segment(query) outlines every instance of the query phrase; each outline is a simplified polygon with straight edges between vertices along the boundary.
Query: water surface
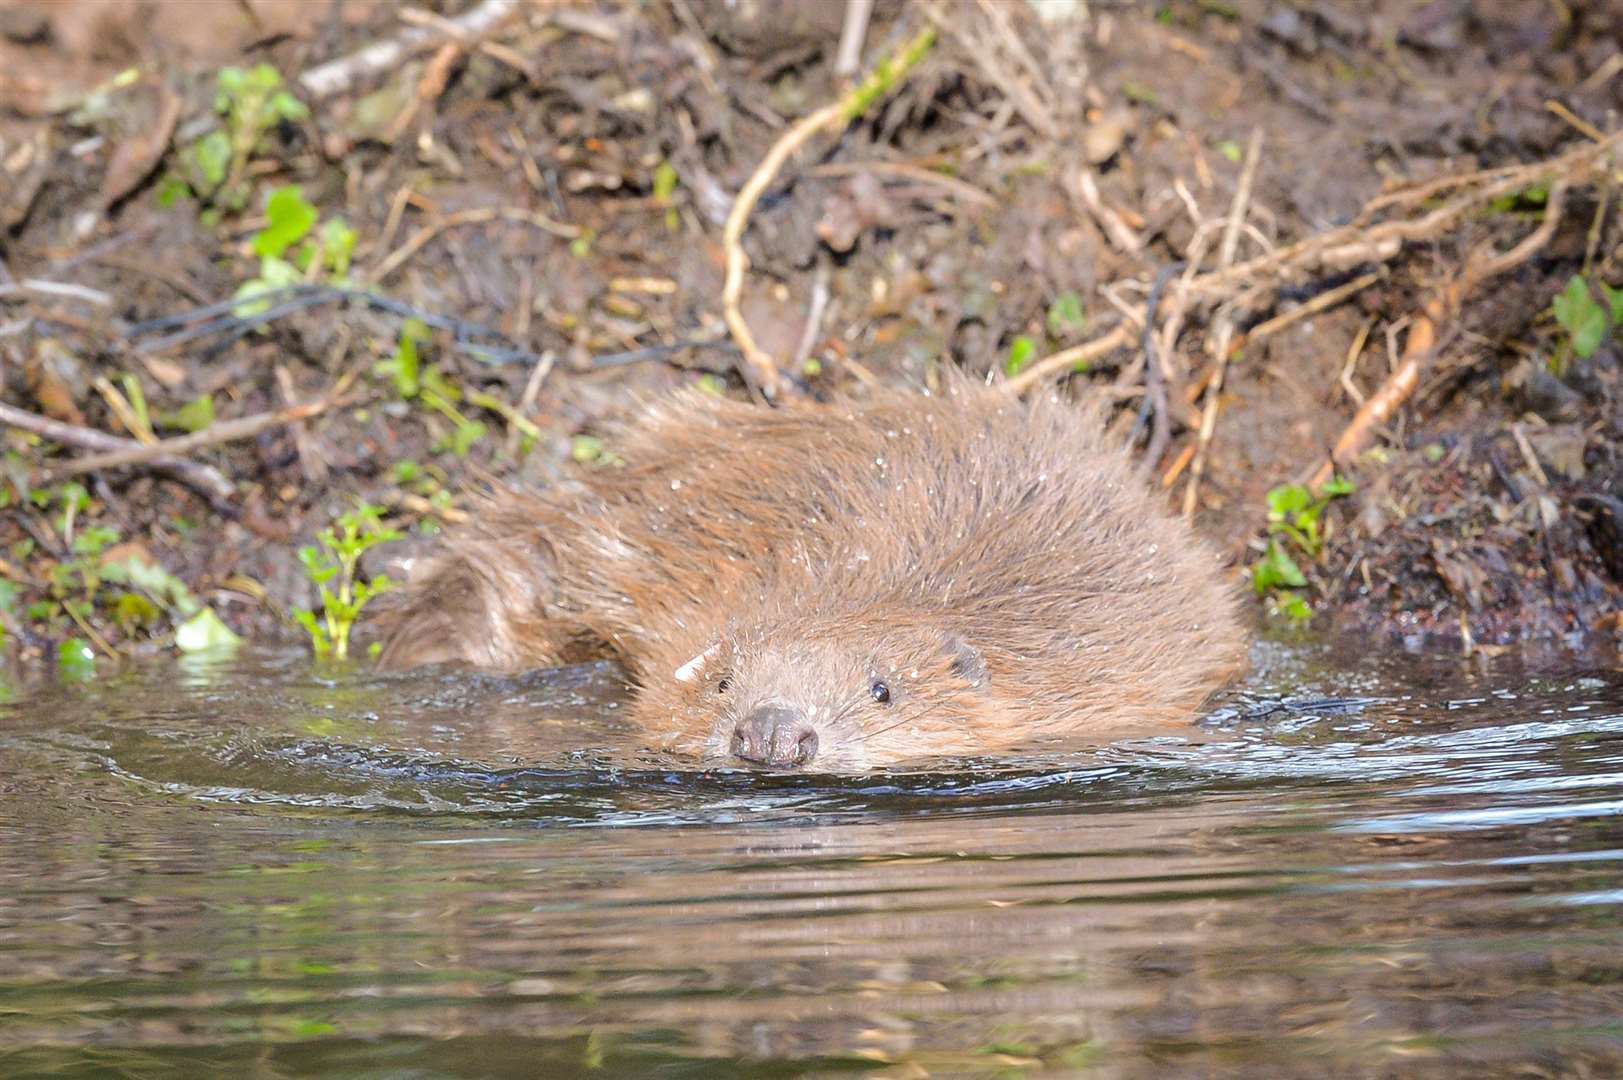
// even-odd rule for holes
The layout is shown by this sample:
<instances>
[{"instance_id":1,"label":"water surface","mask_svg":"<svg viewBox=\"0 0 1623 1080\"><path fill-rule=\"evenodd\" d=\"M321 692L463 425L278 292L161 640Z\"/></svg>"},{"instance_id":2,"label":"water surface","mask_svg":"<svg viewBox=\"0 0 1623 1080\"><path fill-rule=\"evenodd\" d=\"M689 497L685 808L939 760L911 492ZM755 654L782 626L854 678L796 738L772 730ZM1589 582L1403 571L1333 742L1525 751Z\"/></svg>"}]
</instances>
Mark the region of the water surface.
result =
<instances>
[{"instance_id":1,"label":"water surface","mask_svg":"<svg viewBox=\"0 0 1623 1080\"><path fill-rule=\"evenodd\" d=\"M1262 647L1263 673L1202 729L1112 746L847 778L771 776L694 768L641 751L616 720L614 671L592 666L521 678L321 676L299 655L257 654L231 663L139 667L89 685L22 689L0 711L0 1076L341 1075L346 1077L691 1076L1469 1077L1623 1075L1623 679L1607 669L1535 675L1513 661L1380 660L1307 646ZM1267 710L1256 703L1282 695L1367 698L1354 709Z\"/></svg>"}]
</instances>

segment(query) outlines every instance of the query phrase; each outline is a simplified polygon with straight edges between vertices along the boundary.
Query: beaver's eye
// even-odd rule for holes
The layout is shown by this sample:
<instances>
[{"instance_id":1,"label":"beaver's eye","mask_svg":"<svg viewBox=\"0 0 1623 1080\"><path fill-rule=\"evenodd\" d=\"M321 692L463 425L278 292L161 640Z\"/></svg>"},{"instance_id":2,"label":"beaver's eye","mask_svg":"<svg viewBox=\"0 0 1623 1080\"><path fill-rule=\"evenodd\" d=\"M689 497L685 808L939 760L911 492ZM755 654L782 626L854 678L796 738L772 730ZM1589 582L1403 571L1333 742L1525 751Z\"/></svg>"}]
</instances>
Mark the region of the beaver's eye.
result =
<instances>
[{"instance_id":1,"label":"beaver's eye","mask_svg":"<svg viewBox=\"0 0 1623 1080\"><path fill-rule=\"evenodd\" d=\"M727 676L723 676L717 681L716 690L717 694L725 694L731 689L731 679Z\"/></svg>"},{"instance_id":2,"label":"beaver's eye","mask_svg":"<svg viewBox=\"0 0 1623 1080\"><path fill-rule=\"evenodd\" d=\"M882 704L888 704L891 699L891 692L887 685L881 681L875 681L870 688L871 695L876 702Z\"/></svg>"}]
</instances>

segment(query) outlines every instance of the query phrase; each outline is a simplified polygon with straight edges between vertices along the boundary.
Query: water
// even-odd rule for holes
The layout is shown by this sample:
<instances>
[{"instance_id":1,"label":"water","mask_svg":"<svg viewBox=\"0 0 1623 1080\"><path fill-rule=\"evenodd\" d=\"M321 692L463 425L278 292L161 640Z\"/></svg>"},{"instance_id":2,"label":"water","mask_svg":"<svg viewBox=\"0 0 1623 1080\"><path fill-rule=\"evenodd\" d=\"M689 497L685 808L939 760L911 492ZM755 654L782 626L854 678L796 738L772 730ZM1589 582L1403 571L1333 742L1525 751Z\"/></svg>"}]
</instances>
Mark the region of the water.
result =
<instances>
[{"instance_id":1,"label":"water","mask_svg":"<svg viewBox=\"0 0 1623 1080\"><path fill-rule=\"evenodd\" d=\"M1538 677L1508 661L1372 661L1301 646L1262 648L1263 671L1248 691L1374 698L1356 709L1265 713L1240 701L1201 730L1096 749L840 780L695 771L641 752L615 722L613 671L590 667L522 679L317 677L299 656L259 655L225 666L155 666L80 687L27 689L0 710L0 1076L739 1076L1426 1077L1623 1076L1623 679L1606 670Z\"/></svg>"}]
</instances>

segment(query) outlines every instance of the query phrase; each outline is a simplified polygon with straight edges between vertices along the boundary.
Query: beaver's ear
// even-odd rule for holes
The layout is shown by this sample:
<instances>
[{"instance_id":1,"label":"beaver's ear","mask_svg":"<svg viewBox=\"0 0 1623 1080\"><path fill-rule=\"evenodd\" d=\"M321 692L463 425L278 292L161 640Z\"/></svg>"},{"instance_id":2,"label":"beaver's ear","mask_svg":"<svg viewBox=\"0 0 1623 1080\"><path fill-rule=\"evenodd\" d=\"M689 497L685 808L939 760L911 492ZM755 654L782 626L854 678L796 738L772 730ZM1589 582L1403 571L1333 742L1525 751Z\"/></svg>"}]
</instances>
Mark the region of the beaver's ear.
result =
<instances>
[{"instance_id":1,"label":"beaver's ear","mask_svg":"<svg viewBox=\"0 0 1623 1080\"><path fill-rule=\"evenodd\" d=\"M963 679L977 686L985 680L988 674L985 660L980 651L955 632L945 632L942 637L942 647L949 660L949 670L953 675Z\"/></svg>"}]
</instances>

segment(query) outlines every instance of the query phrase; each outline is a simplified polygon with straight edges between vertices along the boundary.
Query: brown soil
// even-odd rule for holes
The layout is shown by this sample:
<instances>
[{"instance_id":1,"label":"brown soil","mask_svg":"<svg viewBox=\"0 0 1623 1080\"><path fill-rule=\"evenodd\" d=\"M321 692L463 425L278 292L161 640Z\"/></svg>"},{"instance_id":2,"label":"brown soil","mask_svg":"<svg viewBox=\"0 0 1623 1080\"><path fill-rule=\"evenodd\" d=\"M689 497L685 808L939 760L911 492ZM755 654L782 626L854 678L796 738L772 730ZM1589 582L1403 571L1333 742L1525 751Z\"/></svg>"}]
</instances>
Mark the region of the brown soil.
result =
<instances>
[{"instance_id":1,"label":"brown soil","mask_svg":"<svg viewBox=\"0 0 1623 1080\"><path fill-rule=\"evenodd\" d=\"M840 8L778 1L526 6L472 50L432 36L426 49L317 101L297 77L321 64L418 29L382 3L0 2L0 350L6 403L67 424L129 437L110 402L133 375L154 417L208 394L221 423L324 397L351 372L340 408L188 453L231 485L211 499L167 472L123 468L81 476L92 499L72 525L108 527L183 580L237 630L260 639L300 635L284 612L315 597L295 552L357 497L392 508L401 525L431 527L487 476L544 484L569 470L572 450L631 397L712 376L745 395L721 319L722 226L732 198L788 124L835 98ZM921 381L941 356L977 371L999 370L1021 336L1042 355L1107 331L1231 204L1251 131L1264 136L1240 259L1350 221L1369 198L1402 183L1544 158L1582 144L1623 106L1623 3L1530 4L1487 0L1095 4L1087 18L1048 22L1012 1L947 4L939 43L904 84L849 128L818 136L780 172L750 219L744 313L758 339L819 398L867 381ZM1575 272L1619 284L1617 203L1610 166L1566 192L1565 213L1546 245L1450 311L1414 395L1376 431L1376 453L1347 463L1360 488L1326 512L1330 533L1304 594L1331 622L1416 643L1593 645L1614 635L1623 583L1623 486L1616 449L1623 425L1615 334L1586 360L1573 357L1550 303ZM1244 567L1262 550L1267 489L1308 476L1344 427L1399 359L1410 319L1486 245L1506 251L1540 221L1542 193L1526 193L1401 250L1379 283L1244 350L1230 365L1194 519ZM218 331L153 351L139 324L228 297L258 270L252 247L269 191L290 183L358 234L352 273L391 301L498 331L511 347L479 353L442 328L421 351L455 385L510 409L456 405L488 429L463 458L443 447L452 423L371 370L395 352L402 319L376 306L333 304L290 312L254 334ZM0 574L18 593L2 613L10 649L34 655L83 630L49 602L53 567L73 561L49 470L89 451L8 428ZM159 191L211 126L217 68L271 63L310 106L310 118L273 124L241 164L242 207L221 198L159 206ZM1191 306L1167 366L1172 441L1159 465L1179 503L1211 363L1203 347L1214 313ZM1145 385L1136 335L1069 381L1116 396L1129 428ZM165 644L168 621L120 627L114 588L80 615L112 650ZM926 6L880 1L862 51L864 70L927 22ZM1241 316L1241 331L1294 308L1377 263L1302 278ZM1066 293L1079 299L1085 326L1049 316ZM663 161L679 181L668 198L655 193ZM479 4L426 5L453 19Z\"/></svg>"}]
</instances>

